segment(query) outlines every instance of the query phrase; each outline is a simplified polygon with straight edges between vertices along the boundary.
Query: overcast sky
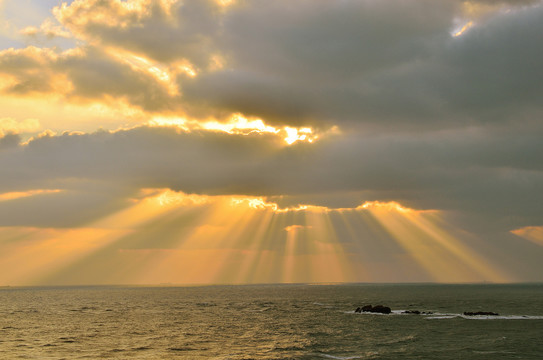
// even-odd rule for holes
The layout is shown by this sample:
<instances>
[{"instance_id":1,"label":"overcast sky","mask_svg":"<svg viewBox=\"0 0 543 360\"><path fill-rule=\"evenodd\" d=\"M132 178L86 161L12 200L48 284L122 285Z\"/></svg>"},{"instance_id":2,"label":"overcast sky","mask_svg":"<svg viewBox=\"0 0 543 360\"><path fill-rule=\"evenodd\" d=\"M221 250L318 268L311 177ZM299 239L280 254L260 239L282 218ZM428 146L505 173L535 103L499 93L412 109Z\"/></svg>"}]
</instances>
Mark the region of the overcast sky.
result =
<instances>
[{"instance_id":1,"label":"overcast sky","mask_svg":"<svg viewBox=\"0 0 543 360\"><path fill-rule=\"evenodd\" d=\"M72 1L0 0L0 270L0 285L76 283L204 283L366 281L421 281L476 282L543 281L543 5L541 1L381 0L78 0Z\"/></svg>"}]
</instances>

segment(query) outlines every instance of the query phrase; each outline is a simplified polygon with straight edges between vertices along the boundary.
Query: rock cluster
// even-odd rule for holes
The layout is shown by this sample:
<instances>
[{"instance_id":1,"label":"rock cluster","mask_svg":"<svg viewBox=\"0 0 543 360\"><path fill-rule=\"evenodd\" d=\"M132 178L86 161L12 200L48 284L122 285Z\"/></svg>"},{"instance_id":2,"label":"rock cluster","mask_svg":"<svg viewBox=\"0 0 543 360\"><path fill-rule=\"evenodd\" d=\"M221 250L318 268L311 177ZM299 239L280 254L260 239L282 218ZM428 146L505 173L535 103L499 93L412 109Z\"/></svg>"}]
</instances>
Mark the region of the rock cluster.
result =
<instances>
[{"instance_id":1,"label":"rock cluster","mask_svg":"<svg viewBox=\"0 0 543 360\"><path fill-rule=\"evenodd\" d=\"M356 308L355 313L369 312L374 313L389 314L392 312L390 307L379 305L374 306L370 305L364 305L366 306ZM479 311L477 312L464 312L463 314L466 316L476 316L480 315L487 316L497 316L500 314L492 312ZM430 315L434 313L430 311L427 312L425 311L414 310L406 310L402 312L403 314L424 315Z\"/></svg>"},{"instance_id":2,"label":"rock cluster","mask_svg":"<svg viewBox=\"0 0 543 360\"><path fill-rule=\"evenodd\" d=\"M476 316L480 315L493 316L497 316L500 314L492 312L487 312L479 311L477 312L464 312L463 314L466 316Z\"/></svg>"},{"instance_id":3,"label":"rock cluster","mask_svg":"<svg viewBox=\"0 0 543 360\"><path fill-rule=\"evenodd\" d=\"M421 314L426 315L430 315L434 313L430 311L427 312L425 311L413 310L407 310L402 312L404 314L412 314L419 315Z\"/></svg>"},{"instance_id":4,"label":"rock cluster","mask_svg":"<svg viewBox=\"0 0 543 360\"><path fill-rule=\"evenodd\" d=\"M391 308L386 306L380 305L373 306L371 305L366 305L362 307L358 307L355 311L356 313L367 312L389 314L391 313Z\"/></svg>"}]
</instances>

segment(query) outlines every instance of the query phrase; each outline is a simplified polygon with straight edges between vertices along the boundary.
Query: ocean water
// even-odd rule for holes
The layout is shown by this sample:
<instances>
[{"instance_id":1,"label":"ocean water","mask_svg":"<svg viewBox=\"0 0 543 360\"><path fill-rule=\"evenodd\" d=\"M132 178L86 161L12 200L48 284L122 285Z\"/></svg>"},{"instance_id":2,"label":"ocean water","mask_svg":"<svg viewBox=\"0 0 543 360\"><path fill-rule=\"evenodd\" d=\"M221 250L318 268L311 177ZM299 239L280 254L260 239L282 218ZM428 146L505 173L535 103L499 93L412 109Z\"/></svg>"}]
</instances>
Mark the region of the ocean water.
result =
<instances>
[{"instance_id":1,"label":"ocean water","mask_svg":"<svg viewBox=\"0 0 543 360\"><path fill-rule=\"evenodd\" d=\"M543 359L543 285L353 285L276 285L177 287L78 287L0 288L0 359L493 359ZM395 310L387 315L354 312L357 306L383 304ZM463 311L496 311L500 316L462 316ZM427 315L402 315L403 310L434 312Z\"/></svg>"}]
</instances>

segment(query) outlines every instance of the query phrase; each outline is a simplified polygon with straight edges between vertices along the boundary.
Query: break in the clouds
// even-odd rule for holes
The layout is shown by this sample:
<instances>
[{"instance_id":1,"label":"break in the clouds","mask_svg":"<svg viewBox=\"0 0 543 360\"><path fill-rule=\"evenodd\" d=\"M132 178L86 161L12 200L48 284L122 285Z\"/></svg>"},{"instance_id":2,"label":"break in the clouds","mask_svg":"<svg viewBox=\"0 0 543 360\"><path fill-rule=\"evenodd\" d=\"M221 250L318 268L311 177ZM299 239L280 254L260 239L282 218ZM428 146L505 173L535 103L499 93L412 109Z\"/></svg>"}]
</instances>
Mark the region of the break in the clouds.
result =
<instances>
[{"instance_id":1,"label":"break in the clouds","mask_svg":"<svg viewBox=\"0 0 543 360\"><path fill-rule=\"evenodd\" d=\"M0 205L0 230L16 239L37 229L36 241L73 229L87 241L112 240L110 218L120 219L118 228L133 232L141 251L163 244L155 238L179 239L178 219L198 234L216 235L216 227L251 225L252 230L270 228L264 236L267 251L273 251L269 242L277 241L293 252L295 240L324 242L324 229L335 228L336 239L354 265L358 256L371 263L370 255L352 245L353 238L371 236L357 221L379 218L385 231L383 244L398 240L394 252L376 251L391 270L390 276L333 278L394 281L394 271L409 263L422 265L400 281L434 279L421 274L437 265L414 253L425 249L440 262L448 251L470 266L459 279L466 282L473 267L479 279L540 280L541 233L543 206L543 103L543 5L541 1L381 0L183 0L79 0L64 2L23 2L31 11L23 12L21 2L0 0ZM395 222L403 211L429 210L446 215L447 222L466 243L489 258L496 268L512 268L510 278L477 266L458 243L442 235L445 219L438 228L413 216ZM261 227L240 218L229 225L216 214L227 198L242 207L259 210ZM144 221L145 215L160 217L168 198L194 196L183 215ZM136 251L123 252L134 237L127 235L105 247L113 265L117 255L136 256ZM439 244L414 246L417 236L397 230L411 221ZM388 221L378 211L367 210L371 204L400 204ZM205 214L212 220L201 228L187 224ZM152 229L121 217L128 213ZM311 255L337 248L316 246ZM249 235L239 241L255 251ZM316 221L317 214L328 214L329 220ZM199 203L212 196L208 210ZM254 279L286 280L274 275ZM226 240L218 245L229 252ZM443 245L444 252L428 251ZM80 275L91 283L93 276Z\"/></svg>"}]
</instances>

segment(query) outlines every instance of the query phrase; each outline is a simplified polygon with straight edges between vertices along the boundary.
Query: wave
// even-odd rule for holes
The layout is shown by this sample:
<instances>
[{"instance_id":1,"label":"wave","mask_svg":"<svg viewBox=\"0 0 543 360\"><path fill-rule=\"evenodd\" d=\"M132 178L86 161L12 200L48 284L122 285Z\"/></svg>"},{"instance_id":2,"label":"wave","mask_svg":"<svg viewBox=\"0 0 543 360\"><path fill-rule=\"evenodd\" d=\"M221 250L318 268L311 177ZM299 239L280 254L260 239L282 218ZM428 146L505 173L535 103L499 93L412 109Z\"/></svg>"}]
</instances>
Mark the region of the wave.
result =
<instances>
[{"instance_id":1,"label":"wave","mask_svg":"<svg viewBox=\"0 0 543 360\"><path fill-rule=\"evenodd\" d=\"M543 320L543 316L537 315L466 315L458 313L422 313L417 315L405 313L406 310L392 310L391 314L386 314L367 312L356 313L355 311L345 311L346 314L366 315L373 316L418 316L423 317L426 319L449 319L460 318L472 320Z\"/></svg>"},{"instance_id":2,"label":"wave","mask_svg":"<svg viewBox=\"0 0 543 360\"><path fill-rule=\"evenodd\" d=\"M386 345L399 344L412 342L417 340L416 336L414 335L406 335L408 336L397 337L378 343L381 345Z\"/></svg>"},{"instance_id":3,"label":"wave","mask_svg":"<svg viewBox=\"0 0 543 360\"><path fill-rule=\"evenodd\" d=\"M531 315L475 315L469 316L471 315L457 314L441 314L437 313L429 316L425 316L426 319L449 319L460 318L472 320L543 320L543 316Z\"/></svg>"},{"instance_id":4,"label":"wave","mask_svg":"<svg viewBox=\"0 0 543 360\"><path fill-rule=\"evenodd\" d=\"M321 353L316 355L324 358L342 360L366 359L379 355L377 354L379 353L371 351L366 354L362 355L343 356L326 354Z\"/></svg>"}]
</instances>

